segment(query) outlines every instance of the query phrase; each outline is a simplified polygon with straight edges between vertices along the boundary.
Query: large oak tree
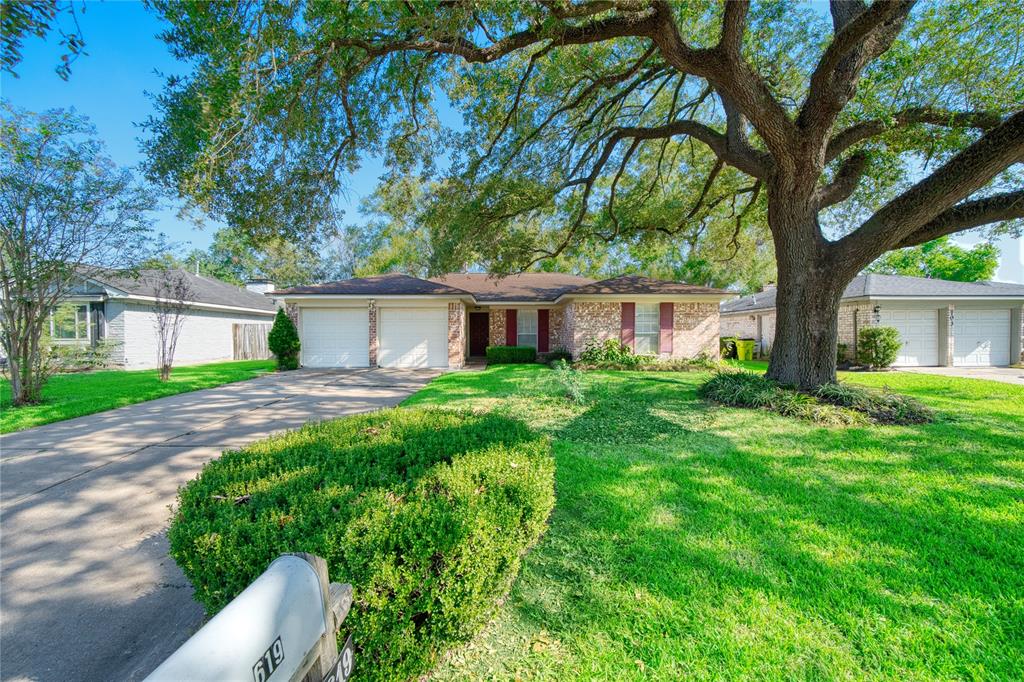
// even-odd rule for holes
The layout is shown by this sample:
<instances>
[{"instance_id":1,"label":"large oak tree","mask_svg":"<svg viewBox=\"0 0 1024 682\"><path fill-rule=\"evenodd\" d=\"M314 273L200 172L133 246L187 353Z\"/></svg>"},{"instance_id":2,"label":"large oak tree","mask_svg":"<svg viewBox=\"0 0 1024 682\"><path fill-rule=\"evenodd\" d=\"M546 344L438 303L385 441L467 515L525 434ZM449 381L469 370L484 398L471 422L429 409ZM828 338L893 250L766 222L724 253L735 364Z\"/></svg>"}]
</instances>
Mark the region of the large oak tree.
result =
<instances>
[{"instance_id":1,"label":"large oak tree","mask_svg":"<svg viewBox=\"0 0 1024 682\"><path fill-rule=\"evenodd\" d=\"M806 388L834 380L838 305L842 290L855 274L888 250L919 244L951 233L1024 216L1020 163L1024 158L1024 73L1019 46L1024 18L1021 3L834 1L828 10L785 2L667 2L655 0L542 0L535 2L408 1L404 2L188 3L158 0L155 4L172 26L166 37L176 54L195 63L194 75L170 82L158 102L162 115L151 123L151 174L254 236L295 236L322 216L326 219L343 180L365 153L382 154L397 172L431 168L440 152L453 167L438 183L430 225L437 269L474 261L503 271L523 268L594 239L614 242L647 231L686 238L709 220L733 220L738 235L759 212L766 216L778 265L778 323L769 376ZM462 130L444 130L433 105L442 92L464 115Z\"/></svg>"}]
</instances>

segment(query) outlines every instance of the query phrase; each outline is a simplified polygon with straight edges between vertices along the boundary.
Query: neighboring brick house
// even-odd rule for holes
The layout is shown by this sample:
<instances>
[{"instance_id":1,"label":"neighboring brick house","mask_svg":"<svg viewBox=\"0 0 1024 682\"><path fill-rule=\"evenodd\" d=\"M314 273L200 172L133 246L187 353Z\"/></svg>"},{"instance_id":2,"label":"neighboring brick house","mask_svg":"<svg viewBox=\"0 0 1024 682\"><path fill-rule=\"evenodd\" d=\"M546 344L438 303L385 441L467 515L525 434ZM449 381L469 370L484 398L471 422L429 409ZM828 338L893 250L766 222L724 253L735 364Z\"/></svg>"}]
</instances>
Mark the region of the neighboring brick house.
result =
<instances>
[{"instance_id":1,"label":"neighboring brick house","mask_svg":"<svg viewBox=\"0 0 1024 682\"><path fill-rule=\"evenodd\" d=\"M896 327L904 343L896 362L896 366L995 366L1012 364L1022 359L1024 285L993 282L968 283L894 275L864 274L853 279L844 292L840 305L838 324L838 342L846 346L846 354L850 359L855 355L859 330L867 326L882 325ZM726 302L721 305L721 335L755 339L762 354L769 353L775 337L775 289L771 289Z\"/></svg>"},{"instance_id":2,"label":"neighboring brick house","mask_svg":"<svg viewBox=\"0 0 1024 682\"><path fill-rule=\"evenodd\" d=\"M273 294L284 301L299 329L302 342L302 365L312 367L461 367L469 357L482 357L488 345L530 345L541 354L564 351L576 358L589 342L617 338L639 353L675 358L718 355L719 303L734 294L716 289L637 276L626 276L599 281L560 273L527 273L500 278L480 273L456 273L433 279L390 274L287 289Z\"/></svg>"},{"instance_id":3,"label":"neighboring brick house","mask_svg":"<svg viewBox=\"0 0 1024 682\"><path fill-rule=\"evenodd\" d=\"M107 345L110 364L131 369L147 369L157 367L156 297L158 284L166 271L145 269L131 276L103 271L83 275L70 296L51 313L49 336L54 344L68 346ZM236 325L261 325L256 331L263 334L268 333L276 311L275 302L263 294L274 286L266 281L256 282L244 289L218 280L196 275L183 270L173 270L175 274L186 279L192 294L187 304L174 358L176 366L235 359L234 329Z\"/></svg>"}]
</instances>

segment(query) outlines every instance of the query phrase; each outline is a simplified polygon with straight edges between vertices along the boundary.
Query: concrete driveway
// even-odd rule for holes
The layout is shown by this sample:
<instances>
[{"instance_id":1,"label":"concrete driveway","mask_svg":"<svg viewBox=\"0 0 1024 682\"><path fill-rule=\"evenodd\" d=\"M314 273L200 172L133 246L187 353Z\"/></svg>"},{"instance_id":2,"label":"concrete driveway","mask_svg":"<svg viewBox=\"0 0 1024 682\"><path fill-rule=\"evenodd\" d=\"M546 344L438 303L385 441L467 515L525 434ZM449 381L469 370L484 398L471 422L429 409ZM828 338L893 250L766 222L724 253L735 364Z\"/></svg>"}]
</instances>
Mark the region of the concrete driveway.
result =
<instances>
[{"instance_id":1,"label":"concrete driveway","mask_svg":"<svg viewBox=\"0 0 1024 682\"><path fill-rule=\"evenodd\" d=\"M440 373L432 370L301 370L161 399L4 436L0 442L0 611L1 679L6 680L123 680L143 678L200 625L204 612L192 599L191 585L167 554L166 530L176 491L220 452L314 420L331 418L395 405Z\"/></svg>"},{"instance_id":2,"label":"concrete driveway","mask_svg":"<svg viewBox=\"0 0 1024 682\"><path fill-rule=\"evenodd\" d=\"M984 379L999 382L1020 385L1024 385L1024 369L1008 367L902 367L898 370L907 372L945 376L967 378Z\"/></svg>"}]
</instances>

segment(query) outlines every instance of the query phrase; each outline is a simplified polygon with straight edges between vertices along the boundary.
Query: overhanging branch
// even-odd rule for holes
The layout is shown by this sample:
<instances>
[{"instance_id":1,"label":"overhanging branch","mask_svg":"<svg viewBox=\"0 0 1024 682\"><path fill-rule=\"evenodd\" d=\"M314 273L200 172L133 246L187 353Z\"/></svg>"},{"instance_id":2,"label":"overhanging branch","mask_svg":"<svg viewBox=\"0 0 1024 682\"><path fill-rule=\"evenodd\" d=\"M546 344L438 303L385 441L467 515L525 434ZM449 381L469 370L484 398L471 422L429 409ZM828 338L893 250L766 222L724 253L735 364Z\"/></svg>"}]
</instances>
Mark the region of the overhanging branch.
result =
<instances>
[{"instance_id":1,"label":"overhanging branch","mask_svg":"<svg viewBox=\"0 0 1024 682\"><path fill-rule=\"evenodd\" d=\"M1024 189L1016 190L958 204L940 214L929 222L903 239L896 247L900 248L915 246L954 233L999 222L1024 218Z\"/></svg>"},{"instance_id":2,"label":"overhanging branch","mask_svg":"<svg viewBox=\"0 0 1024 682\"><path fill-rule=\"evenodd\" d=\"M1000 124L1002 120L998 113L990 112L962 112L945 110L933 107L913 107L896 113L889 120L877 119L860 122L837 133L828 143L826 154L826 162L832 161L852 146L867 139L878 136L890 130L916 124L926 124L939 126L972 128L982 130L991 130Z\"/></svg>"}]
</instances>

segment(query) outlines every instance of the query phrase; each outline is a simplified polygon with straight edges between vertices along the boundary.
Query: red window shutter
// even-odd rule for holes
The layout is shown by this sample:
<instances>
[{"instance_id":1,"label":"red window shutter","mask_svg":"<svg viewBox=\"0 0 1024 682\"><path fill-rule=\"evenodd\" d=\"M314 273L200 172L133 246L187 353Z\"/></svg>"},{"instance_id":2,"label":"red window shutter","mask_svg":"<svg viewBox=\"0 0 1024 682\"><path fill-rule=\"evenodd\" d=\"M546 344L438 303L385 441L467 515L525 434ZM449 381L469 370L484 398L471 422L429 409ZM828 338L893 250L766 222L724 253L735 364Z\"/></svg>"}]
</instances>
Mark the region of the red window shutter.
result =
<instances>
[{"instance_id":1,"label":"red window shutter","mask_svg":"<svg viewBox=\"0 0 1024 682\"><path fill-rule=\"evenodd\" d=\"M538 341L537 352L542 353L549 352L549 309L540 309L538 312L538 322L537 326L538 334Z\"/></svg>"},{"instance_id":2,"label":"red window shutter","mask_svg":"<svg viewBox=\"0 0 1024 682\"><path fill-rule=\"evenodd\" d=\"M659 352L665 354L671 354L673 349L674 319L674 304L670 302L666 303L660 303L659 309L660 325Z\"/></svg>"},{"instance_id":3,"label":"red window shutter","mask_svg":"<svg viewBox=\"0 0 1024 682\"><path fill-rule=\"evenodd\" d=\"M506 309L506 345L513 346L517 344L517 311L514 309Z\"/></svg>"},{"instance_id":4,"label":"red window shutter","mask_svg":"<svg viewBox=\"0 0 1024 682\"><path fill-rule=\"evenodd\" d=\"M635 303L627 303L625 302L621 304L621 342L632 349L635 348L635 341L634 337L635 325Z\"/></svg>"}]
</instances>

